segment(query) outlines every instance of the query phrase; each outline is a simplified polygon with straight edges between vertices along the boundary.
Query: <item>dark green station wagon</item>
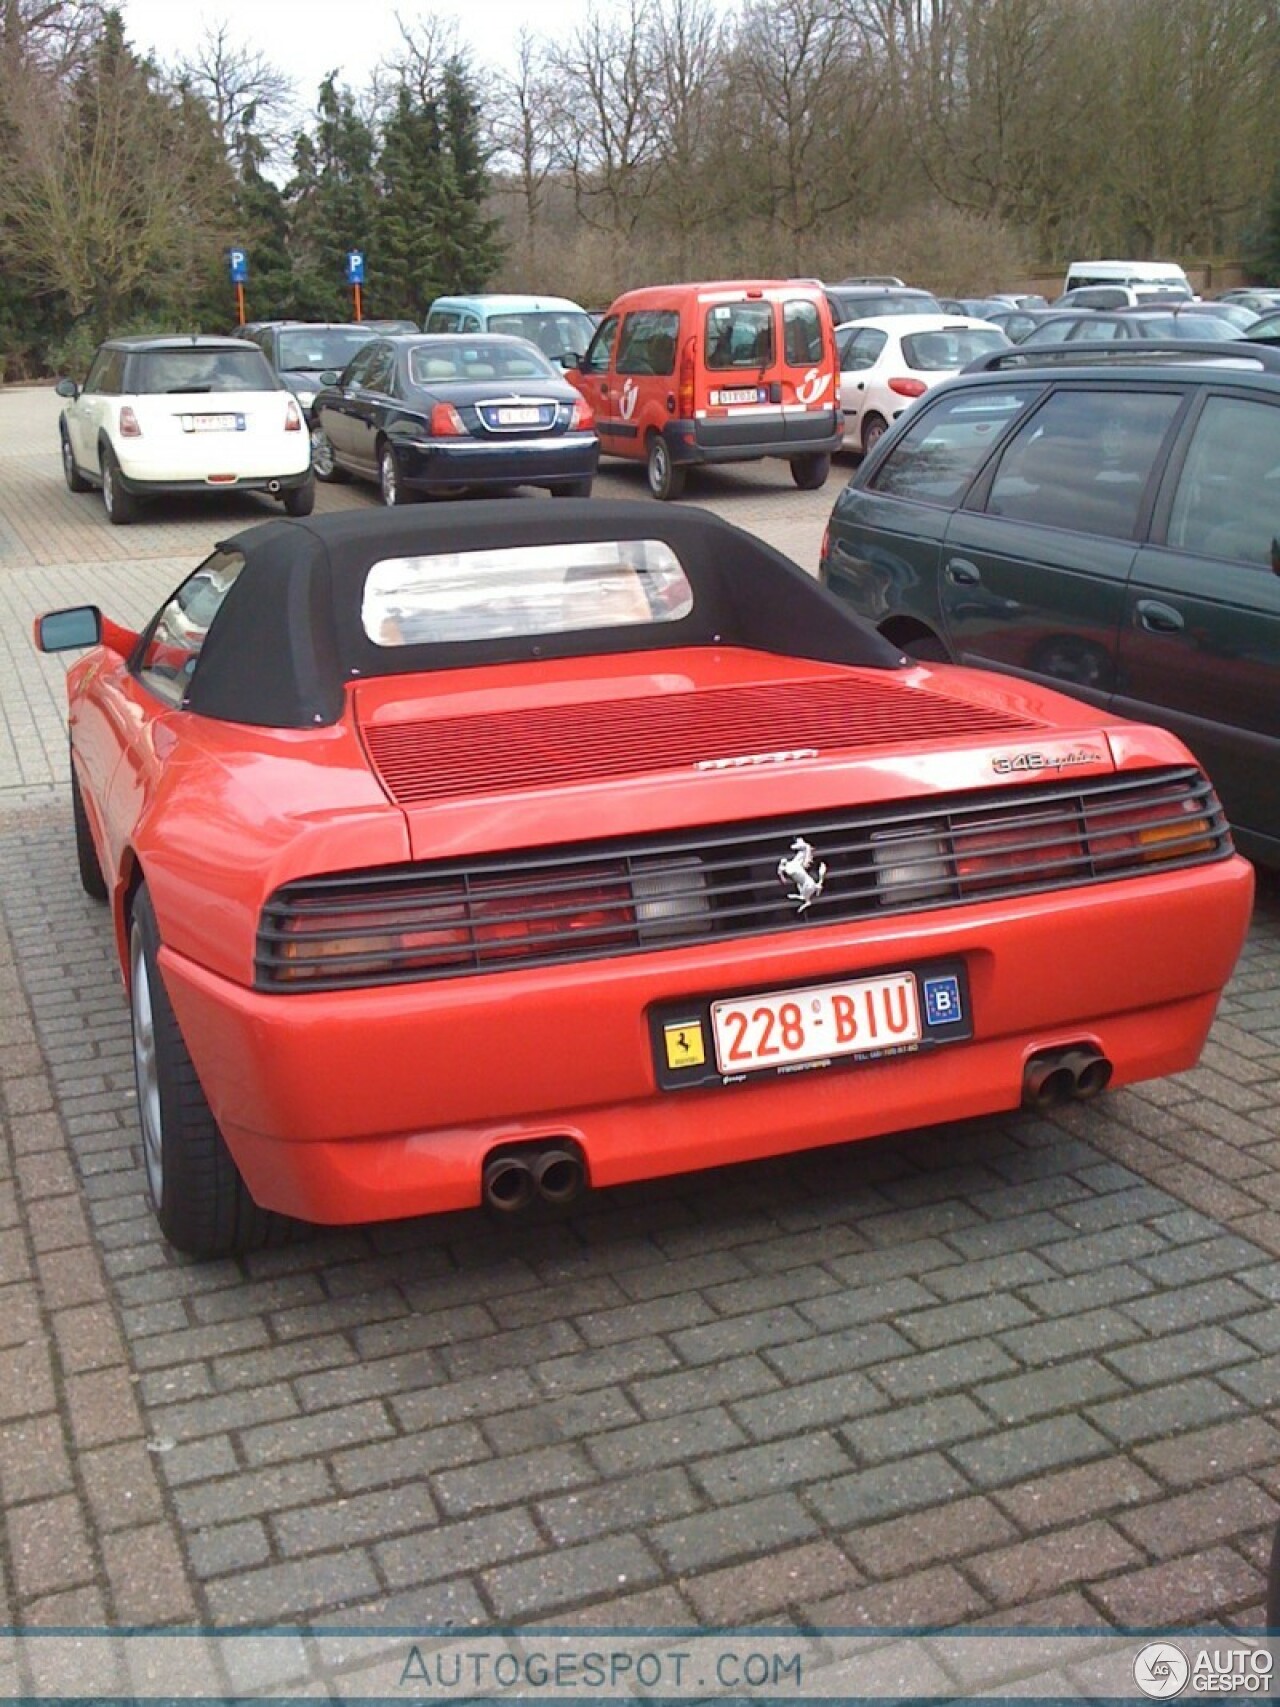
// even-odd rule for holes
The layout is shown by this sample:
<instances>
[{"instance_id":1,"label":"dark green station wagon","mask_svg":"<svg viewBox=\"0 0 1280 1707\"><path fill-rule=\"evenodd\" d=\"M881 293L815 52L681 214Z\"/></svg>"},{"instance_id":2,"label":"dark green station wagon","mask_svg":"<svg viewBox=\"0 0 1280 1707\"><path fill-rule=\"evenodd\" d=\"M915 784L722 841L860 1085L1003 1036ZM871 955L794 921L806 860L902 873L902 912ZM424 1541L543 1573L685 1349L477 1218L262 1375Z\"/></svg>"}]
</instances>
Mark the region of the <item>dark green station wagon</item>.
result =
<instances>
[{"instance_id":1,"label":"dark green station wagon","mask_svg":"<svg viewBox=\"0 0 1280 1707\"><path fill-rule=\"evenodd\" d=\"M1056 686L1100 707L1171 728L1190 746L1215 781L1243 852L1280 867L1280 354L1256 347L1182 346L1001 351L921 399L869 455L836 504L823 545L820 573L827 585L909 655L997 669Z\"/></svg>"}]
</instances>

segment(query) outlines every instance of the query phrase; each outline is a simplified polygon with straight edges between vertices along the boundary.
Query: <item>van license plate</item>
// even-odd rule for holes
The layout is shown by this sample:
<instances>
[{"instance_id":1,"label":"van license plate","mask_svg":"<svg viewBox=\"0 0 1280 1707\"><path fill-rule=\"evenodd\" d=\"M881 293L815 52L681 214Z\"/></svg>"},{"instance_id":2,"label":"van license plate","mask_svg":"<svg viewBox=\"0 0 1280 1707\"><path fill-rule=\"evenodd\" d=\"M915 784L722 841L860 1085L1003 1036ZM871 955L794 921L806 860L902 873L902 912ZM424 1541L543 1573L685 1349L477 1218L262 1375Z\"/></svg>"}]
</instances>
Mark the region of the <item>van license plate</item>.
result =
<instances>
[{"instance_id":1,"label":"van license plate","mask_svg":"<svg viewBox=\"0 0 1280 1707\"><path fill-rule=\"evenodd\" d=\"M756 387L722 389L712 394L711 402L717 406L751 405L767 400L763 389Z\"/></svg>"},{"instance_id":2,"label":"van license plate","mask_svg":"<svg viewBox=\"0 0 1280 1707\"><path fill-rule=\"evenodd\" d=\"M710 1009L718 1069L724 1076L842 1056L876 1056L898 1052L921 1041L922 1031L915 975L906 971L872 978L713 1002Z\"/></svg>"}]
</instances>

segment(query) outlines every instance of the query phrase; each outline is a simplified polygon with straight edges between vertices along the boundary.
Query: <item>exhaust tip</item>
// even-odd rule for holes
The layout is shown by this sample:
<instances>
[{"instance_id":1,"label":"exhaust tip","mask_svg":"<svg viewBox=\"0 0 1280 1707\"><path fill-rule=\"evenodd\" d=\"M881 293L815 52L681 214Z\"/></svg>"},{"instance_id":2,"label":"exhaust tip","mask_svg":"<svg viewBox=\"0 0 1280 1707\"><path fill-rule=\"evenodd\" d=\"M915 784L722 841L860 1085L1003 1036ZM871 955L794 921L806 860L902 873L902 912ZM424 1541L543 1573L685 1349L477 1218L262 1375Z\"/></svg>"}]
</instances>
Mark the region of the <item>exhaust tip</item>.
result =
<instances>
[{"instance_id":1,"label":"exhaust tip","mask_svg":"<svg viewBox=\"0 0 1280 1707\"><path fill-rule=\"evenodd\" d=\"M522 1159L511 1156L499 1156L491 1159L485 1164L482 1181L483 1198L487 1206L502 1213L511 1214L524 1209L533 1199L537 1188L532 1171Z\"/></svg>"},{"instance_id":2,"label":"exhaust tip","mask_svg":"<svg viewBox=\"0 0 1280 1707\"><path fill-rule=\"evenodd\" d=\"M568 1150L554 1148L542 1152L533 1160L532 1171L537 1189L547 1202L557 1205L567 1204L579 1195L585 1183L584 1169L580 1158Z\"/></svg>"},{"instance_id":3,"label":"exhaust tip","mask_svg":"<svg viewBox=\"0 0 1280 1707\"><path fill-rule=\"evenodd\" d=\"M1104 1057L1098 1056L1082 1068L1077 1075L1074 1095L1079 1100L1090 1100L1102 1093L1106 1088L1112 1076L1112 1064Z\"/></svg>"}]
</instances>

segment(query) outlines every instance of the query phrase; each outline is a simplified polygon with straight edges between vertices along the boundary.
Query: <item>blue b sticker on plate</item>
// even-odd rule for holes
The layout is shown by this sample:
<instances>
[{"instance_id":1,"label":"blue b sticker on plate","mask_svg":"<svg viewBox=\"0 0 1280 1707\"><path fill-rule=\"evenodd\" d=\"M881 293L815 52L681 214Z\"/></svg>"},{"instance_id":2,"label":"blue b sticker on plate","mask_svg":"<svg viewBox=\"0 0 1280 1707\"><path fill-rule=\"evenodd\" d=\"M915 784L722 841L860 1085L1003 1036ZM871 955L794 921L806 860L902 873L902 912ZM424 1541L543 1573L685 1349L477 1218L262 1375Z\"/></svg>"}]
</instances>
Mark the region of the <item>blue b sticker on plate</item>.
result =
<instances>
[{"instance_id":1,"label":"blue b sticker on plate","mask_svg":"<svg viewBox=\"0 0 1280 1707\"><path fill-rule=\"evenodd\" d=\"M927 1020L930 1025L944 1025L963 1021L963 1014L958 979L954 974L923 979L923 987Z\"/></svg>"}]
</instances>

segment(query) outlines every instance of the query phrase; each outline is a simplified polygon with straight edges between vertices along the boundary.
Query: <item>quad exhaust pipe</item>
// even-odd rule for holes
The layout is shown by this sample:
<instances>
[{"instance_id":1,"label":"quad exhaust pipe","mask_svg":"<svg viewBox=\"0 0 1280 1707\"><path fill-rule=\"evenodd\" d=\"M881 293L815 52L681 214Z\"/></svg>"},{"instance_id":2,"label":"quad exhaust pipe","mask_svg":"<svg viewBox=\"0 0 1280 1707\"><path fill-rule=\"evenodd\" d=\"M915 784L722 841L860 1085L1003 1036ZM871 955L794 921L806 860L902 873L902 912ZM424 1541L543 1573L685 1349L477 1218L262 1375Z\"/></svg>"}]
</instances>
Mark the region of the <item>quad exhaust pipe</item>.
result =
<instances>
[{"instance_id":1,"label":"quad exhaust pipe","mask_svg":"<svg viewBox=\"0 0 1280 1707\"><path fill-rule=\"evenodd\" d=\"M1113 1072L1112 1062L1089 1043L1070 1047L1040 1052L1030 1057L1024 1069L1022 1103L1028 1109L1044 1111L1071 1101L1087 1101L1099 1095L1109 1083Z\"/></svg>"},{"instance_id":2,"label":"quad exhaust pipe","mask_svg":"<svg viewBox=\"0 0 1280 1707\"><path fill-rule=\"evenodd\" d=\"M558 1208L572 1202L584 1189L587 1177L584 1160L578 1148L566 1141L495 1152L486 1160L482 1175L482 1197L486 1206L507 1216L529 1209L536 1200Z\"/></svg>"}]
</instances>

